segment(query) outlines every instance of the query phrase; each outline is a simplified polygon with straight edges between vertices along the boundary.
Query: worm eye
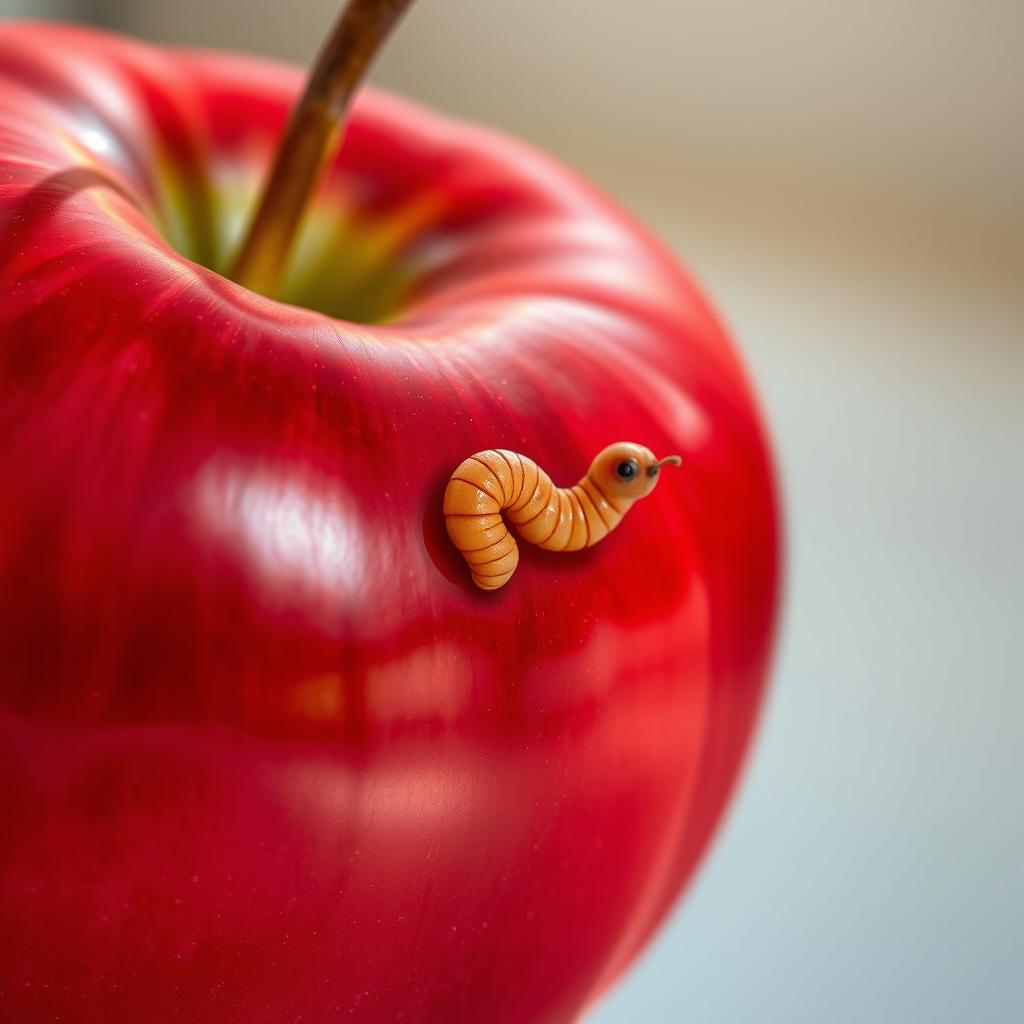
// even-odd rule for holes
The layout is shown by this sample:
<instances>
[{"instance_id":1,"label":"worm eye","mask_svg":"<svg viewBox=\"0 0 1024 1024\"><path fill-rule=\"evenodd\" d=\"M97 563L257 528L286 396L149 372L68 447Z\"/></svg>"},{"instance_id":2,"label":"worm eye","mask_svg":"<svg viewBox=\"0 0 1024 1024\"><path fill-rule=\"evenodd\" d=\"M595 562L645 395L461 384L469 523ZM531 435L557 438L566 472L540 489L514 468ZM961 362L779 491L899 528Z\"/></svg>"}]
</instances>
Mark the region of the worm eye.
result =
<instances>
[{"instance_id":1,"label":"worm eye","mask_svg":"<svg viewBox=\"0 0 1024 1024\"><path fill-rule=\"evenodd\" d=\"M637 460L633 459L628 459L619 463L616 468L616 473L619 478L623 480L630 480L638 475L639 467Z\"/></svg>"}]
</instances>

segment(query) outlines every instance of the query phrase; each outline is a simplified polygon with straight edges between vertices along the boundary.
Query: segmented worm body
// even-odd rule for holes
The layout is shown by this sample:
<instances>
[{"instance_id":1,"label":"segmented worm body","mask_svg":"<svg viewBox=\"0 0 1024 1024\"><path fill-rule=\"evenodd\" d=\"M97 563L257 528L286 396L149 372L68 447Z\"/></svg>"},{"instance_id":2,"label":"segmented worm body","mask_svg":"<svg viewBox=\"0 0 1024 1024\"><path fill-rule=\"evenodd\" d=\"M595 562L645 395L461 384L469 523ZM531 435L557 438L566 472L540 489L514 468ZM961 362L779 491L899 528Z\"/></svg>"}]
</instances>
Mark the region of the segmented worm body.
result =
<instances>
[{"instance_id":1,"label":"segmented worm body","mask_svg":"<svg viewBox=\"0 0 1024 1024\"><path fill-rule=\"evenodd\" d=\"M635 501L651 492L662 464L679 461L675 455L658 462L647 448L626 442L608 447L595 459L586 475L572 487L558 487L532 459L507 450L495 449L480 451L462 462L451 476L445 492L444 509L448 534L468 563L475 585L486 590L497 590L509 580L519 563L518 545L506 522L506 518L524 540L549 551L574 551L596 544L615 528Z\"/></svg>"}]
</instances>

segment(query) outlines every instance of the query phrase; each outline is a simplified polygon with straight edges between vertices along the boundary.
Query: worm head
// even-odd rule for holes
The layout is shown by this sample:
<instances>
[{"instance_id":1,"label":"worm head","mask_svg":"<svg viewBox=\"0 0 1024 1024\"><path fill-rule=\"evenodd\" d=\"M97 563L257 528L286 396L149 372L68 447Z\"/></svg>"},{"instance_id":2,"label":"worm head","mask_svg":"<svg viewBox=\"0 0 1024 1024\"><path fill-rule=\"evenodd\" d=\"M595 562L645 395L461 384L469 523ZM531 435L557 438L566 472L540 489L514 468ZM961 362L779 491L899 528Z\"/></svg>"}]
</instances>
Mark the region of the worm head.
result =
<instances>
[{"instance_id":1,"label":"worm head","mask_svg":"<svg viewBox=\"0 0 1024 1024\"><path fill-rule=\"evenodd\" d=\"M630 442L619 442L606 448L597 455L590 468L589 475L607 494L634 500L647 496L654 488L659 478L661 468L665 465L681 465L680 456L674 455L659 459L646 447Z\"/></svg>"}]
</instances>

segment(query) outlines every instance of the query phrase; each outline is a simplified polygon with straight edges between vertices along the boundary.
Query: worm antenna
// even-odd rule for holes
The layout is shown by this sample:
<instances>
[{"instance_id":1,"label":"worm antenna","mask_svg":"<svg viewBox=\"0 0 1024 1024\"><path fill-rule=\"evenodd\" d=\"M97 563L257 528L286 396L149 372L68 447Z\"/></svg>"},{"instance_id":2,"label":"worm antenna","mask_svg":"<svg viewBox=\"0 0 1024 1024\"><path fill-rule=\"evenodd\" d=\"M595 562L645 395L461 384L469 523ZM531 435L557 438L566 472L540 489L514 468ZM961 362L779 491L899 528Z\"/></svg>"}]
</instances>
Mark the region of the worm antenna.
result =
<instances>
[{"instance_id":1,"label":"worm antenna","mask_svg":"<svg viewBox=\"0 0 1024 1024\"><path fill-rule=\"evenodd\" d=\"M665 465L681 466L682 460L679 455L671 455L661 459L656 462L649 468L648 473L652 476L656 475L661 467Z\"/></svg>"}]
</instances>

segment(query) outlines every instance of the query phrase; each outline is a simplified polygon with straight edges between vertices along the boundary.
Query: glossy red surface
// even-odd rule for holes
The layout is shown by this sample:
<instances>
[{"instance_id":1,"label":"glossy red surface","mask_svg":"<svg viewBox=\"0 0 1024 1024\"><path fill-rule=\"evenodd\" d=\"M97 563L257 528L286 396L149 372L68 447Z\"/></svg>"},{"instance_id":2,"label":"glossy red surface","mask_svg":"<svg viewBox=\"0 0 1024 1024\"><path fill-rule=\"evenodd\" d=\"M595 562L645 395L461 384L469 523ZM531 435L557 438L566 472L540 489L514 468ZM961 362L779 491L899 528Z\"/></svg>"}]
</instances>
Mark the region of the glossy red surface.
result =
<instances>
[{"instance_id":1,"label":"glossy red surface","mask_svg":"<svg viewBox=\"0 0 1024 1024\"><path fill-rule=\"evenodd\" d=\"M431 1021L512 1024L570 1021L622 971L664 915L704 849L733 783L761 698L776 606L777 524L770 462L749 385L721 326L694 284L648 236L575 176L520 144L373 92L363 95L312 218L337 243L315 291L402 295L388 322L366 327L255 296L177 253L168 240L214 263L225 256L230 195L251 196L300 82L298 71L241 58L161 52L129 41L58 26L0 25L0 869L0 1018L13 1021ZM444 532L440 501L450 471L471 451L500 446L530 454L562 484L576 480L599 448L624 439L685 459L602 545L567 556L524 545L517 575L500 593L479 593Z\"/></svg>"}]
</instances>

